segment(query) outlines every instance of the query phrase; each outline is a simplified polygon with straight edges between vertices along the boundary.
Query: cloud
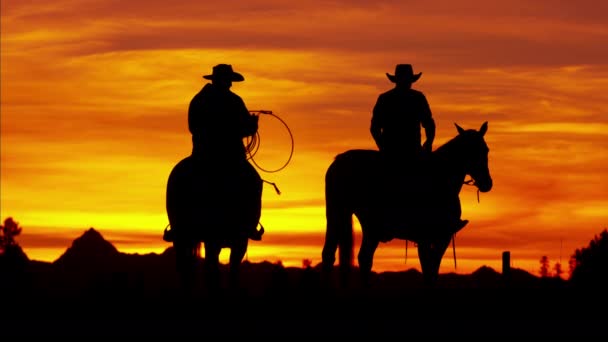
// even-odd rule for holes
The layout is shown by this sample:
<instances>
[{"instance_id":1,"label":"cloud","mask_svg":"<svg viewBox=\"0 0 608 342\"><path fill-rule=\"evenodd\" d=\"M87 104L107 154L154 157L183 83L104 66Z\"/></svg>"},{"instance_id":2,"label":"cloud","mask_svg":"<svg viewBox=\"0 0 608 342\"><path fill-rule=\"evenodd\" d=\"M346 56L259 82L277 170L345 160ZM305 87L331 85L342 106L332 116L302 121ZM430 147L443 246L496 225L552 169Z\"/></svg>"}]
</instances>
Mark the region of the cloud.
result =
<instances>
[{"instance_id":1,"label":"cloud","mask_svg":"<svg viewBox=\"0 0 608 342\"><path fill-rule=\"evenodd\" d=\"M460 67L483 66L601 64L606 60L606 52L601 43L608 33L599 13L606 6L595 3L556 6L550 0L530 6L473 1L454 5L446 2L417 4L398 2L380 2L372 5L339 1L324 4L308 1L293 3L269 1L228 1L219 3L192 2L171 4L137 1L65 1L52 5L27 2L7 5L2 17L12 29L6 37L8 42L42 51L63 49L71 55L85 55L137 50L201 49L244 50L309 51L355 54L376 60L390 56L406 56L418 63L424 61L430 65L456 65ZM42 47L35 45L42 38L49 43Z\"/></svg>"},{"instance_id":2,"label":"cloud","mask_svg":"<svg viewBox=\"0 0 608 342\"><path fill-rule=\"evenodd\" d=\"M564 245L571 249L589 240L606 218L604 211L608 154L605 89L608 85L608 27L605 21L607 3L587 1L557 4L553 1L481 2L329 1L256 1L189 2L69 0L65 1L10 0L2 2L1 140L2 213L10 213L27 226L55 225L65 229L83 224L133 232L133 236L116 237L126 247L139 239L153 245L155 232L165 225L164 195L167 176L174 164L192 151L185 115L190 98L205 84L202 78L218 62L230 62L247 80L233 87L251 109L270 109L286 122L294 138L294 155L287 168L279 173L261 173L266 180L277 183L281 196L265 185L265 222L277 235L268 235L275 245L269 254L280 253L281 243L294 248L299 238L312 254L312 245L320 243L324 225L323 175L336 154L352 148L376 148L369 132L371 110L378 95L392 86L385 76L397 63L408 62L424 74L414 86L428 96L437 125L435 148L455 136L454 122L468 129L489 121L490 167L496 187L476 204L475 191L463 190L465 213L479 229L465 232L461 243L473 253L492 254L484 248L518 248L518 253L539 254L547 250L556 255L556 231L564 232ZM269 169L282 165L290 152L286 129L271 117L262 117L261 149L256 161ZM55 239L26 237L27 244L59 244L64 237Z\"/></svg>"}]
</instances>

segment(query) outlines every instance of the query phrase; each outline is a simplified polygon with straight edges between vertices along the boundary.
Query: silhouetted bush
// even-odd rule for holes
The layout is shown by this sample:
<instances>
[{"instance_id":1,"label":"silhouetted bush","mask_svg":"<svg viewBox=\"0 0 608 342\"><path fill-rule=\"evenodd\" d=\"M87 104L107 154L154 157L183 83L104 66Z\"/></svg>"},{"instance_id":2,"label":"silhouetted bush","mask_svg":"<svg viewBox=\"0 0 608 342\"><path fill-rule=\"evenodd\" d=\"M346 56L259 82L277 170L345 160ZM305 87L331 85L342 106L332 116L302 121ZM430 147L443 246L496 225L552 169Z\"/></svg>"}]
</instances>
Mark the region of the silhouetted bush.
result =
<instances>
[{"instance_id":1,"label":"silhouetted bush","mask_svg":"<svg viewBox=\"0 0 608 342\"><path fill-rule=\"evenodd\" d=\"M9 217L4 220L4 224L0 226L0 255L4 254L10 247L18 245L15 240L15 237L21 233L22 229L19 225L19 223L15 221L12 217Z\"/></svg>"},{"instance_id":2,"label":"silhouetted bush","mask_svg":"<svg viewBox=\"0 0 608 342\"><path fill-rule=\"evenodd\" d=\"M570 280L572 286L598 288L606 288L608 285L608 230L604 229L600 234L595 236L590 242L588 246L577 250L571 257L571 263L574 267Z\"/></svg>"}]
</instances>

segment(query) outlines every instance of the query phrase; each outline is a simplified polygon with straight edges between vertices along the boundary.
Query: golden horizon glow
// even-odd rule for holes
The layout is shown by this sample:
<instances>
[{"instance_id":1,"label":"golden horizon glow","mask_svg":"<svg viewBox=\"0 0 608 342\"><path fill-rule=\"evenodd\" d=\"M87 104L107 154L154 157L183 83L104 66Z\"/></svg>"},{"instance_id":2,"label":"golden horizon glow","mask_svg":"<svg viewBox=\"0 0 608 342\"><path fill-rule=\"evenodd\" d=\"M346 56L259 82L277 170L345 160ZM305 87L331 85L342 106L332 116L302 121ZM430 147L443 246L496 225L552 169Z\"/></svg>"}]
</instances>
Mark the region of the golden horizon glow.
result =
<instances>
[{"instance_id":1,"label":"golden horizon glow","mask_svg":"<svg viewBox=\"0 0 608 342\"><path fill-rule=\"evenodd\" d=\"M399 63L410 63L424 75L414 86L427 95L437 124L435 148L455 136L454 122L465 128L478 128L487 120L493 190L478 197L473 187L462 188L463 217L472 221L456 238L457 272L470 272L486 264L500 270L501 252L510 250L514 266L537 273L542 255L567 267L568 258L608 225L608 114L608 63L608 26L605 15L608 5L601 1L580 1L569 5L546 0L497 2L476 1L419 3L335 1L330 4L311 1L288 3L274 0L226 1L218 3L179 2L167 7L165 2L136 0L125 2L92 0L32 1L7 0L1 3L0 220L11 216L24 228L17 240L30 258L53 261L89 226L98 230L120 250L139 253L160 252L169 246L160 238L166 225L165 188L170 168L192 151L186 116L189 100L206 82L201 76L210 72L213 64L230 63L246 80L232 86L251 110L270 109L288 124L295 141L293 159L280 173L259 172L264 179L278 184L280 195L268 184L264 188L262 220L267 232L262 242L252 243L248 255L250 261L280 260L286 265L300 266L304 258L319 262L325 232L324 173L336 154L351 148L375 148L369 129L371 111L378 95L392 86L385 76ZM289 137L284 127L270 115L260 118L261 146L255 162L271 170L283 164L289 153ZM404 241L392 241L377 248L374 271L400 270L418 266L415 248L410 244L404 264ZM444 272L454 271L451 246L441 266Z\"/></svg>"}]
</instances>

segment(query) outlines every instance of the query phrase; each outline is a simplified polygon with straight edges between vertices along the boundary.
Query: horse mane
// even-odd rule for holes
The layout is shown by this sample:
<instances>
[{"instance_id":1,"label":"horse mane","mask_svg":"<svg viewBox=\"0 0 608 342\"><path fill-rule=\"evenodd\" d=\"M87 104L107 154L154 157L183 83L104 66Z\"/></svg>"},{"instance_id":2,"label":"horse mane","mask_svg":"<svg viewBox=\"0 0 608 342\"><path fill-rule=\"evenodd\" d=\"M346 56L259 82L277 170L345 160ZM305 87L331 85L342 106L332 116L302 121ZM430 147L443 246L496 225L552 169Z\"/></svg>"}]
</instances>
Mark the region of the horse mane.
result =
<instances>
[{"instance_id":1,"label":"horse mane","mask_svg":"<svg viewBox=\"0 0 608 342\"><path fill-rule=\"evenodd\" d=\"M438 147L439 148L436 148L434 152L440 155L450 152L453 149L461 142L464 135L458 134L452 138Z\"/></svg>"},{"instance_id":2,"label":"horse mane","mask_svg":"<svg viewBox=\"0 0 608 342\"><path fill-rule=\"evenodd\" d=\"M433 151L437 155L441 156L447 153L451 153L453 149L457 148L459 144L461 144L464 139L472 133L477 131L470 129L461 134L458 134L447 141L438 147ZM339 153L334 156L334 160L337 159L341 159L350 157L354 155L365 155L369 158L375 158L376 153L380 151L376 149L352 149Z\"/></svg>"}]
</instances>

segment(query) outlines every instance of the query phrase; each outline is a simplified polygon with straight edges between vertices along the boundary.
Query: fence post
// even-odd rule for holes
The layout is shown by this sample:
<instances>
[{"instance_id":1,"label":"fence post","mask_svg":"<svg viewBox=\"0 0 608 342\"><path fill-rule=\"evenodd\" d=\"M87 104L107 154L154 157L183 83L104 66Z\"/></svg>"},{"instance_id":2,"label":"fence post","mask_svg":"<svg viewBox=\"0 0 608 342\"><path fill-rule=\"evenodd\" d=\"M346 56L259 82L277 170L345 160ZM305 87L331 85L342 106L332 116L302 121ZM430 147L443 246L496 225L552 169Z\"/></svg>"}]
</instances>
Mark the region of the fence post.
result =
<instances>
[{"instance_id":1,"label":"fence post","mask_svg":"<svg viewBox=\"0 0 608 342\"><path fill-rule=\"evenodd\" d=\"M508 251L503 251L502 256L502 274L503 282L507 287L510 283L511 281L511 277L510 256L510 252Z\"/></svg>"}]
</instances>

